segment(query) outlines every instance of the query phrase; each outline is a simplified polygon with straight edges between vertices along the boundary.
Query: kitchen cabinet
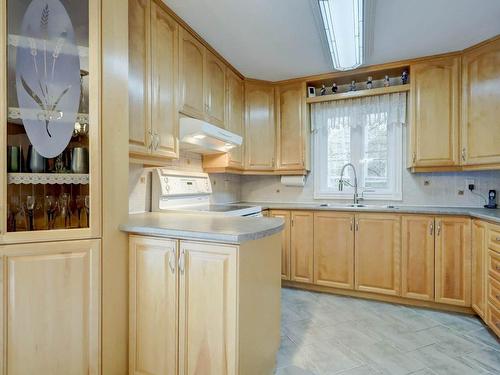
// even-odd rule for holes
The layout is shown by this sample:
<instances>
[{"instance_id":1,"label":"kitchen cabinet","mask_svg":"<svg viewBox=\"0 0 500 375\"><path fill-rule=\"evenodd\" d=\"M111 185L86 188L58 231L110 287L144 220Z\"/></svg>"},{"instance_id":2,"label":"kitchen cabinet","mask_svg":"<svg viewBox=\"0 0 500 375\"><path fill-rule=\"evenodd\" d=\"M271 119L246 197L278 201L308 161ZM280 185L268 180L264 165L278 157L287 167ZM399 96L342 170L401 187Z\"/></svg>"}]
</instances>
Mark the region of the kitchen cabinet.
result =
<instances>
[{"instance_id":1,"label":"kitchen cabinet","mask_svg":"<svg viewBox=\"0 0 500 375\"><path fill-rule=\"evenodd\" d=\"M354 222L355 218L354 214L346 213L328 212L318 211L314 213L314 284L346 289L354 289Z\"/></svg>"},{"instance_id":2,"label":"kitchen cabinet","mask_svg":"<svg viewBox=\"0 0 500 375\"><path fill-rule=\"evenodd\" d=\"M434 301L434 281L435 233L435 221L433 216L413 215L406 215L402 217L402 242L401 265L401 294L403 297L429 301Z\"/></svg>"},{"instance_id":3,"label":"kitchen cabinet","mask_svg":"<svg viewBox=\"0 0 500 375\"><path fill-rule=\"evenodd\" d=\"M410 155L411 167L447 167L460 165L459 153L460 111L460 56L454 55L449 57L434 59L411 65L411 88Z\"/></svg>"},{"instance_id":4,"label":"kitchen cabinet","mask_svg":"<svg viewBox=\"0 0 500 375\"><path fill-rule=\"evenodd\" d=\"M400 295L400 263L401 247L400 216L388 214L357 214L355 226L355 259L354 263L355 277L355 289L361 291L372 292L391 295Z\"/></svg>"},{"instance_id":5,"label":"kitchen cabinet","mask_svg":"<svg viewBox=\"0 0 500 375\"><path fill-rule=\"evenodd\" d=\"M309 168L307 161L309 157L309 133L307 129L306 108L305 96L306 92L306 85L302 82L282 85L276 87L277 125L277 136L276 143L277 155L276 159L277 163L276 170L304 170Z\"/></svg>"},{"instance_id":6,"label":"kitchen cabinet","mask_svg":"<svg viewBox=\"0 0 500 375\"><path fill-rule=\"evenodd\" d=\"M237 374L272 373L280 340L280 279L278 270L280 266L279 238L278 234L238 245L198 242L130 235L130 374L196 374L200 372L214 374Z\"/></svg>"},{"instance_id":7,"label":"kitchen cabinet","mask_svg":"<svg viewBox=\"0 0 500 375\"><path fill-rule=\"evenodd\" d=\"M487 244L487 226L485 222L478 220L473 220L472 223L472 277L472 282L471 301L472 307L481 318L486 319L487 290L487 253L488 249Z\"/></svg>"},{"instance_id":8,"label":"kitchen cabinet","mask_svg":"<svg viewBox=\"0 0 500 375\"><path fill-rule=\"evenodd\" d=\"M463 163L468 166L474 166L488 168L494 167L498 168L500 164L500 133L498 129L498 119L500 115L500 69L500 37L496 38L465 51L462 60L462 149Z\"/></svg>"},{"instance_id":9,"label":"kitchen cabinet","mask_svg":"<svg viewBox=\"0 0 500 375\"><path fill-rule=\"evenodd\" d=\"M245 134L244 138L245 146L245 169L256 171L272 171L275 167L275 138L274 93L274 87L270 84L247 81L245 83Z\"/></svg>"},{"instance_id":10,"label":"kitchen cabinet","mask_svg":"<svg viewBox=\"0 0 500 375\"><path fill-rule=\"evenodd\" d=\"M236 334L237 328L237 255L234 247L186 242L182 242L180 247L179 270L180 274L179 303L179 374L194 374L200 371L211 374L226 374L237 373L237 338Z\"/></svg>"},{"instance_id":11,"label":"kitchen cabinet","mask_svg":"<svg viewBox=\"0 0 500 375\"><path fill-rule=\"evenodd\" d=\"M178 304L178 274L177 270L178 248L178 242L174 240L132 237L130 241L129 260L130 264L129 311L129 319L130 323L129 332L130 341L129 350L129 373L135 375L147 373L152 375L169 374L177 374L178 368L177 358L178 316L177 308Z\"/></svg>"},{"instance_id":12,"label":"kitchen cabinet","mask_svg":"<svg viewBox=\"0 0 500 375\"><path fill-rule=\"evenodd\" d=\"M243 137L244 133L244 84L242 79L234 73L231 69L227 69L226 72L227 98L226 107L227 111L226 118L226 128L231 132ZM229 153L229 166L239 168L243 168L243 146L232 149Z\"/></svg>"},{"instance_id":13,"label":"kitchen cabinet","mask_svg":"<svg viewBox=\"0 0 500 375\"><path fill-rule=\"evenodd\" d=\"M1 261L1 278L3 287L2 310L5 315L2 328L4 354L5 374L100 374L100 275L100 242L96 240L81 240L77 241L31 244L23 244L0 247Z\"/></svg>"},{"instance_id":14,"label":"kitchen cabinet","mask_svg":"<svg viewBox=\"0 0 500 375\"><path fill-rule=\"evenodd\" d=\"M436 217L435 258L435 301L437 302L463 306L471 306L471 220L468 218L452 217Z\"/></svg>"},{"instance_id":15,"label":"kitchen cabinet","mask_svg":"<svg viewBox=\"0 0 500 375\"><path fill-rule=\"evenodd\" d=\"M205 113L205 94L204 86L206 81L205 76L206 72L204 68L205 54L205 46L200 42L184 28L180 28L179 37L179 66L180 88L180 111L185 115L201 119L204 119Z\"/></svg>"},{"instance_id":16,"label":"kitchen cabinet","mask_svg":"<svg viewBox=\"0 0 500 375\"><path fill-rule=\"evenodd\" d=\"M281 270L281 278L284 280L290 280L290 268L291 232L291 215L289 211L275 210L270 210L270 217L282 218L284 221L284 228L281 233L282 237L282 241Z\"/></svg>"},{"instance_id":17,"label":"kitchen cabinet","mask_svg":"<svg viewBox=\"0 0 500 375\"><path fill-rule=\"evenodd\" d=\"M490 328L494 331L497 336L500 337L500 253L489 247L487 254L487 270L488 274L487 283L487 297L486 318L486 322Z\"/></svg>"},{"instance_id":18,"label":"kitchen cabinet","mask_svg":"<svg viewBox=\"0 0 500 375\"><path fill-rule=\"evenodd\" d=\"M291 280L306 283L313 283L314 276L313 273L313 265L314 261L313 257L314 241L314 219L313 212L301 211L291 211Z\"/></svg>"},{"instance_id":19,"label":"kitchen cabinet","mask_svg":"<svg viewBox=\"0 0 500 375\"><path fill-rule=\"evenodd\" d=\"M206 50L205 57L204 68L206 71L204 75L205 80L204 84L205 96L205 109L208 121L213 124L223 128L225 125L225 115L226 86L225 82L226 78L226 66L212 53Z\"/></svg>"},{"instance_id":20,"label":"kitchen cabinet","mask_svg":"<svg viewBox=\"0 0 500 375\"><path fill-rule=\"evenodd\" d=\"M129 147L131 160L151 164L158 164L165 160L179 157L178 132L177 92L178 80L178 42L179 26L169 14L159 5L149 0L129 0L129 56Z\"/></svg>"}]
</instances>

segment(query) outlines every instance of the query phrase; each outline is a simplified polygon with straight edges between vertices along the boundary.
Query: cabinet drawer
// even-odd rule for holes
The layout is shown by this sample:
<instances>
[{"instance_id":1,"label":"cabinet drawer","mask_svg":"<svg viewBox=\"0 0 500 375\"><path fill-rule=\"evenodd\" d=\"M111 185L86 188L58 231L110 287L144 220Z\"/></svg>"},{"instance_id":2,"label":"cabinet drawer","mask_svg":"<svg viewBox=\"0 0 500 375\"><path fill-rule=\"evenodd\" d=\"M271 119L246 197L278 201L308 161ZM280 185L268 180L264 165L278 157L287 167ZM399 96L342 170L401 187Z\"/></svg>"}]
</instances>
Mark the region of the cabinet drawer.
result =
<instances>
[{"instance_id":1,"label":"cabinet drawer","mask_svg":"<svg viewBox=\"0 0 500 375\"><path fill-rule=\"evenodd\" d=\"M495 306L490 303L488 305L487 319L487 323L490 328L494 331L496 335L500 337L500 312Z\"/></svg>"},{"instance_id":2,"label":"cabinet drawer","mask_svg":"<svg viewBox=\"0 0 500 375\"><path fill-rule=\"evenodd\" d=\"M488 235L488 247L492 250L494 250L500 253L500 227L491 225L489 228Z\"/></svg>"},{"instance_id":3,"label":"cabinet drawer","mask_svg":"<svg viewBox=\"0 0 500 375\"><path fill-rule=\"evenodd\" d=\"M495 280L499 282L500 282L500 254L494 251L490 250L488 252L488 274Z\"/></svg>"},{"instance_id":4,"label":"cabinet drawer","mask_svg":"<svg viewBox=\"0 0 500 375\"><path fill-rule=\"evenodd\" d=\"M500 309L500 282L497 281L490 277L488 279L488 302L491 304L495 305L497 309Z\"/></svg>"}]
</instances>

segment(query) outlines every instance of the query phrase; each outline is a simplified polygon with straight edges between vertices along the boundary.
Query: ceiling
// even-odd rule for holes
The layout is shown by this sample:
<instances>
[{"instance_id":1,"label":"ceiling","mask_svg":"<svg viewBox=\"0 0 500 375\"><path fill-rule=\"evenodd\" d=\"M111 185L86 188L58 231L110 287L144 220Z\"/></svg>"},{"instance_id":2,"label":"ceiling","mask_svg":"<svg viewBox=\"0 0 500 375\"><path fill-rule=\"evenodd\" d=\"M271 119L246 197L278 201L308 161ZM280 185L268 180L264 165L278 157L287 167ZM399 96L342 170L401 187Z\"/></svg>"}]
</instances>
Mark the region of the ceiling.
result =
<instances>
[{"instance_id":1,"label":"ceiling","mask_svg":"<svg viewBox=\"0 0 500 375\"><path fill-rule=\"evenodd\" d=\"M333 71L320 36L320 29L310 0L162 0L172 9L228 61L246 77L273 81ZM368 20L366 61L365 65L369 65L459 50L500 33L500 0L364 0L373 8L372 15Z\"/></svg>"}]
</instances>

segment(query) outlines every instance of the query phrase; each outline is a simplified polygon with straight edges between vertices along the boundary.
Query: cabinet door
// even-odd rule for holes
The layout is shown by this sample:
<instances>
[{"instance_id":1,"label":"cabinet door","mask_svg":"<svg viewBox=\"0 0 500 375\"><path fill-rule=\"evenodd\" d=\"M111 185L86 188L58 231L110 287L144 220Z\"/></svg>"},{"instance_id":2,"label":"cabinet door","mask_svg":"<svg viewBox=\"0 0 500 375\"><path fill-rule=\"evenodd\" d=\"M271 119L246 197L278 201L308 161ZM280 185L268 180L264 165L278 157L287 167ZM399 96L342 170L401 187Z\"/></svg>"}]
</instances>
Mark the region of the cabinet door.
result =
<instances>
[{"instance_id":1,"label":"cabinet door","mask_svg":"<svg viewBox=\"0 0 500 375\"><path fill-rule=\"evenodd\" d=\"M462 145L465 158L465 164L472 165L500 163L500 131L498 131L498 120L500 116L500 72L500 37L492 41L464 53L463 58L463 70L462 121Z\"/></svg>"},{"instance_id":2,"label":"cabinet door","mask_svg":"<svg viewBox=\"0 0 500 375\"><path fill-rule=\"evenodd\" d=\"M486 241L487 235L486 223L478 220L473 220L472 225L472 286L471 301L472 307L484 320L486 316L487 290L486 292L487 273L486 269L487 261L487 245Z\"/></svg>"},{"instance_id":3,"label":"cabinet door","mask_svg":"<svg viewBox=\"0 0 500 375\"><path fill-rule=\"evenodd\" d=\"M290 236L291 224L291 215L289 211L273 210L269 213L271 217L282 218L285 222L285 226L283 231L281 232L282 236L282 242L281 265L281 278L284 280L290 280L290 246L291 240Z\"/></svg>"},{"instance_id":4,"label":"cabinet door","mask_svg":"<svg viewBox=\"0 0 500 375\"><path fill-rule=\"evenodd\" d=\"M401 251L400 228L400 217L395 215L371 214L358 214L356 218L355 231L356 229L355 242L355 288L356 290L393 295L400 295L400 255Z\"/></svg>"},{"instance_id":5,"label":"cabinet door","mask_svg":"<svg viewBox=\"0 0 500 375\"><path fill-rule=\"evenodd\" d=\"M227 110L225 127L230 131L241 136L244 136L244 88L242 79L235 74L232 70L227 69L226 79L227 91L227 97L226 106ZM232 166L241 168L243 165L243 146L232 149L229 154L230 158L229 164Z\"/></svg>"},{"instance_id":6,"label":"cabinet door","mask_svg":"<svg viewBox=\"0 0 500 375\"><path fill-rule=\"evenodd\" d=\"M435 287L435 301L443 303L464 306L471 306L471 220L467 218L447 217L440 217L436 219L436 232Z\"/></svg>"},{"instance_id":7,"label":"cabinet door","mask_svg":"<svg viewBox=\"0 0 500 375\"><path fill-rule=\"evenodd\" d=\"M205 82L204 86L205 92L205 102L206 112L209 122L224 128L225 124L225 100L226 88L225 84L226 68L225 66L215 55L208 51L205 52L205 75L204 73Z\"/></svg>"},{"instance_id":8,"label":"cabinet door","mask_svg":"<svg viewBox=\"0 0 500 375\"><path fill-rule=\"evenodd\" d=\"M145 155L150 154L151 138L151 114L150 110L151 68L150 32L151 0L129 0L129 115L129 149L132 154Z\"/></svg>"},{"instance_id":9,"label":"cabinet door","mask_svg":"<svg viewBox=\"0 0 500 375\"><path fill-rule=\"evenodd\" d=\"M306 90L305 83L297 83L278 87L276 90L277 97L276 104L278 106L277 137L277 169L284 170L291 170L304 169L306 156L307 144L306 121L306 111L305 96Z\"/></svg>"},{"instance_id":10,"label":"cabinet door","mask_svg":"<svg viewBox=\"0 0 500 375\"><path fill-rule=\"evenodd\" d=\"M354 289L354 214L318 211L314 213L314 284L346 289Z\"/></svg>"},{"instance_id":11,"label":"cabinet door","mask_svg":"<svg viewBox=\"0 0 500 375\"><path fill-rule=\"evenodd\" d=\"M417 64L411 66L411 85L412 115L411 128L412 150L412 166L422 167L439 166L456 166L460 165L459 154L459 134L460 128L459 121L460 85L460 57L441 58Z\"/></svg>"},{"instance_id":12,"label":"cabinet door","mask_svg":"<svg viewBox=\"0 0 500 375\"><path fill-rule=\"evenodd\" d=\"M184 29L180 27L179 38L179 59L180 93L180 108L181 112L189 116L195 117L200 119L204 118L205 107L204 94L204 71L205 47L193 36Z\"/></svg>"},{"instance_id":13,"label":"cabinet door","mask_svg":"<svg viewBox=\"0 0 500 375\"><path fill-rule=\"evenodd\" d=\"M275 130L274 107L274 88L270 85L246 82L245 88L246 113L245 132L245 149L246 169L253 170L270 170L274 169L275 163Z\"/></svg>"},{"instance_id":14,"label":"cabinet door","mask_svg":"<svg viewBox=\"0 0 500 375\"><path fill-rule=\"evenodd\" d=\"M84 240L80 241L7 246L0 249L3 256L3 283L5 296L2 302L6 304L2 309L5 313L3 338L5 336L6 374L52 374L56 375L79 374L100 374L100 351L99 323L100 315L100 266L99 241Z\"/></svg>"},{"instance_id":15,"label":"cabinet door","mask_svg":"<svg viewBox=\"0 0 500 375\"><path fill-rule=\"evenodd\" d=\"M291 280L300 282L309 283L313 282L313 266L314 230L313 228L314 222L313 212L296 211L291 213Z\"/></svg>"},{"instance_id":16,"label":"cabinet door","mask_svg":"<svg viewBox=\"0 0 500 375\"><path fill-rule=\"evenodd\" d=\"M434 301L434 263L435 251L434 235L435 229L434 217L430 216L411 215L413 216L402 216L402 256L401 261L402 283L402 296L409 298Z\"/></svg>"},{"instance_id":17,"label":"cabinet door","mask_svg":"<svg viewBox=\"0 0 500 375\"><path fill-rule=\"evenodd\" d=\"M129 259L130 263L129 312L130 329L129 336L129 375L136 375L149 374L154 375L177 374L177 309L178 305L177 262L177 241L164 239L157 239L131 236L130 241Z\"/></svg>"},{"instance_id":18,"label":"cabinet door","mask_svg":"<svg viewBox=\"0 0 500 375\"><path fill-rule=\"evenodd\" d=\"M152 59L152 121L153 143L153 156L172 158L178 157L178 127L179 127L176 101L178 78L178 24L159 6L152 2L151 31Z\"/></svg>"},{"instance_id":19,"label":"cabinet door","mask_svg":"<svg viewBox=\"0 0 500 375\"><path fill-rule=\"evenodd\" d=\"M238 373L236 360L237 350L236 328L237 320L237 298L236 294L237 276L237 248L231 246L215 245L203 243L181 242L179 264L180 273L179 332L179 374L185 375L204 374L234 374Z\"/></svg>"}]
</instances>

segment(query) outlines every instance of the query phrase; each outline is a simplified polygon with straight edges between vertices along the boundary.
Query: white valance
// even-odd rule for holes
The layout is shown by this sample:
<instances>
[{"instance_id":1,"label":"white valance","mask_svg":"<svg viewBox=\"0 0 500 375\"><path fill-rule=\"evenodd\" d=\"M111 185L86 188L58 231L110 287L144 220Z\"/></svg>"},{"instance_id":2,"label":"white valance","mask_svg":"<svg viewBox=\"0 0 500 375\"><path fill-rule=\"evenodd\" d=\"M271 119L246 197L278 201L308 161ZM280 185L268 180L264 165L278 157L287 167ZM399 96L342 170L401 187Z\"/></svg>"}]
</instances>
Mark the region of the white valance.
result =
<instances>
[{"instance_id":1,"label":"white valance","mask_svg":"<svg viewBox=\"0 0 500 375\"><path fill-rule=\"evenodd\" d=\"M316 103L312 104L312 116L313 129L320 130L326 127L335 127L335 128L347 126L354 127L383 122L389 125L402 125L406 123L406 92L381 95Z\"/></svg>"}]
</instances>

